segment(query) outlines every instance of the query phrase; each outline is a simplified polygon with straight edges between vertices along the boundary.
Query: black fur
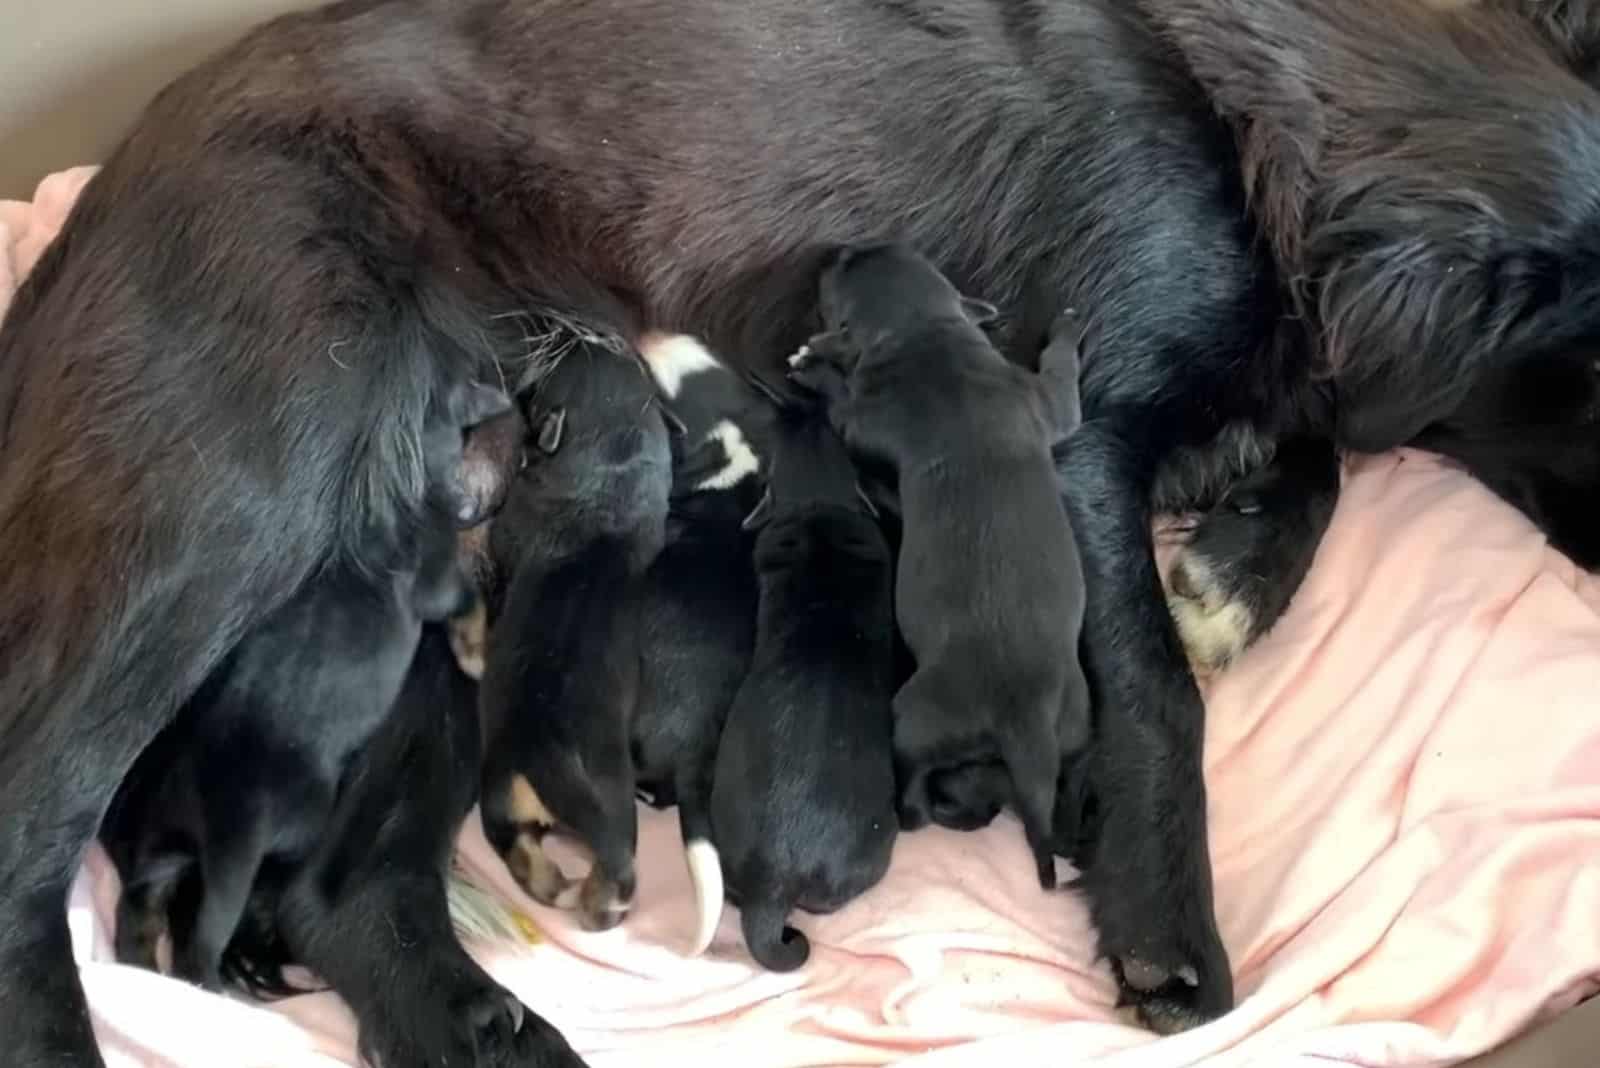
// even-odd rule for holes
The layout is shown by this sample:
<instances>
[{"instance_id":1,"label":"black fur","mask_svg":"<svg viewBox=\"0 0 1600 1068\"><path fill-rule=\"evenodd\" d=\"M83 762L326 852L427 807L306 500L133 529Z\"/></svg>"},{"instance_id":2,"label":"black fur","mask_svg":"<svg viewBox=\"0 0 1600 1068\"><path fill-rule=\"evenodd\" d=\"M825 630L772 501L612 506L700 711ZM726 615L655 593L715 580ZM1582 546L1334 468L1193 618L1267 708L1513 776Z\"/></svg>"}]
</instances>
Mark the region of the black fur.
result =
<instances>
[{"instance_id":1,"label":"black fur","mask_svg":"<svg viewBox=\"0 0 1600 1068\"><path fill-rule=\"evenodd\" d=\"M541 383L531 402L537 453L513 484L489 538L496 572L510 583L503 597L490 597L488 649L482 685L482 711L486 743L481 808L486 836L530 895L547 904L570 905L567 880L541 847L545 834L558 826L575 834L594 853L595 863L578 897L584 924L597 931L621 922L635 895L636 808L630 741L632 710L639 684L638 604L643 576L662 548L671 482L669 438L644 369L635 359L589 344L568 355Z\"/></svg>"},{"instance_id":2,"label":"black fur","mask_svg":"<svg viewBox=\"0 0 1600 1068\"><path fill-rule=\"evenodd\" d=\"M833 912L877 883L887 871L896 830L891 714L893 655L892 563L884 536L861 499L847 451L819 414L792 413L777 429L766 495L748 521L756 530L755 559L760 595L751 669L736 694L718 747L711 801L713 839L722 856L730 898L739 906L746 943L758 963L773 971L790 971L806 963L810 943L786 921L795 906L813 912Z\"/></svg>"},{"instance_id":3,"label":"black fur","mask_svg":"<svg viewBox=\"0 0 1600 1068\"><path fill-rule=\"evenodd\" d=\"M475 1065L479 1068L580 1068L582 1062L557 1032L496 983L464 952L449 922L445 883L457 832L476 798L480 743L475 684L458 670L445 628L428 625L394 710L353 763L343 783L330 827L313 856L289 883L276 912L288 956L322 977L351 1004L360 1022L360 1046L369 1063L382 1067ZM279 962L268 959L256 971L271 971Z\"/></svg>"},{"instance_id":4,"label":"black fur","mask_svg":"<svg viewBox=\"0 0 1600 1068\"><path fill-rule=\"evenodd\" d=\"M821 275L820 301L826 333L815 337L790 378L828 394L829 415L854 453L894 472L902 526L894 593L898 627L918 667L894 697L894 741L901 827L916 830L934 818L930 772L998 759L1005 765L1043 887L1056 886L1050 829L1062 759L1082 749L1091 728L1089 689L1077 656L1085 599L1081 564L1058 484L1051 448L1078 428L1078 330L1075 320L1045 349L1039 376L1004 359L980 329L995 310L960 294L930 263L903 246L845 250Z\"/></svg>"},{"instance_id":5,"label":"black fur","mask_svg":"<svg viewBox=\"0 0 1600 1068\"><path fill-rule=\"evenodd\" d=\"M1208 443L1334 434L1340 447L1375 448L1450 428L1454 452L1588 567L1600 560L1600 516L1579 506L1600 488L1600 439L1584 402L1532 408L1482 383L1540 376L1539 364L1590 391L1588 348L1599 331L1592 188L1600 169L1600 96L1568 64L1594 52L1586 18L1526 20L1503 4L1442 13L1384 0L967 0L880 5L869 0L551 0L541 3L345 0L274 21L168 87L94 179L0 325L0 557L36 561L0 577L0 1031L18 1068L97 1061L61 906L75 867L123 773L232 648L332 559L359 555L372 527L404 536L420 493L414 471L424 409L454 370L496 357L518 382L535 378L549 322L582 322L607 335L676 330L698 335L737 368L768 372L812 330L810 278L832 246L898 238L1002 310L1001 349L1026 363L1062 305L1094 309L1104 327L1083 370L1084 423L1065 462L1089 595L1085 655L1099 710L1087 770L1095 829L1081 855L1100 948L1147 988L1127 988L1147 1021L1169 1029L1217 1016L1234 1001L1228 962L1214 922L1200 754L1204 710L1156 577L1148 526L1153 495L1175 462L1202 487L1235 470ZM432 1012L417 974L384 994L342 989L368 1024ZM402 966L384 931L356 927L346 948L374 975Z\"/></svg>"},{"instance_id":6,"label":"black fur","mask_svg":"<svg viewBox=\"0 0 1600 1068\"><path fill-rule=\"evenodd\" d=\"M1218 671L1278 622L1308 572L1333 513L1340 489L1339 459L1331 442L1320 438L1290 438L1278 444L1270 462L1231 485L1218 504L1200 518L1173 565L1168 581L1169 603L1197 670Z\"/></svg>"},{"instance_id":7,"label":"black fur","mask_svg":"<svg viewBox=\"0 0 1600 1068\"><path fill-rule=\"evenodd\" d=\"M456 560L457 526L485 519L504 476L497 463L464 443L472 427L499 416L511 403L500 391L472 385L450 399L424 432L424 469L429 486L419 538L372 562L382 571L350 567L328 568L247 637L191 700L162 738L143 755L113 802L100 834L122 877L117 942L119 959L156 969L155 938L165 929L173 935L173 973L212 990L221 989L223 955L238 926L263 863L295 864L309 854L323 833L345 765L388 713L410 665L423 621L439 621L459 611L469 594ZM165 922L181 881L197 879L200 889L181 926Z\"/></svg>"}]
</instances>

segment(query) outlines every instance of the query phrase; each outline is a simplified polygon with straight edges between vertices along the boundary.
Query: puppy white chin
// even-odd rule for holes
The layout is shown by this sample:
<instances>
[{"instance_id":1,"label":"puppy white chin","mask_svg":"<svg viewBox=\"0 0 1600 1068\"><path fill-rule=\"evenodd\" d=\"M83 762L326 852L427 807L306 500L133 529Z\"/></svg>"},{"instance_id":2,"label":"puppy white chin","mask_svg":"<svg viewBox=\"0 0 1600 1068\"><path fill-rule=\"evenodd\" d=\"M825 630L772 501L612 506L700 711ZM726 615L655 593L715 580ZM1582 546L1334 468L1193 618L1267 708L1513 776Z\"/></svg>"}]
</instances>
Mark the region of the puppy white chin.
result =
<instances>
[{"instance_id":1,"label":"puppy white chin","mask_svg":"<svg viewBox=\"0 0 1600 1068\"><path fill-rule=\"evenodd\" d=\"M815 356L809 344L804 344L794 353L787 358L787 362L790 367L798 369L810 361Z\"/></svg>"}]
</instances>

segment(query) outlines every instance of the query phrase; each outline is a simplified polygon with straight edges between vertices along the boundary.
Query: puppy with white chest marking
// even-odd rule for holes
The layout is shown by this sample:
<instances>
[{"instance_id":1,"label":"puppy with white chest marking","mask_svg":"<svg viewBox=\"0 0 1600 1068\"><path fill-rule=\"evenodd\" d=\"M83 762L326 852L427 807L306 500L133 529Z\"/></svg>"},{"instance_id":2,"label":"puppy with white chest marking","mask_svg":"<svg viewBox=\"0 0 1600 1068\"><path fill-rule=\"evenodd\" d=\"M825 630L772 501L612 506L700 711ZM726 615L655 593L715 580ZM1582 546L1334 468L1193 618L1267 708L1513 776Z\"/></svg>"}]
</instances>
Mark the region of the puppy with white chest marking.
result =
<instances>
[{"instance_id":1,"label":"puppy with white chest marking","mask_svg":"<svg viewBox=\"0 0 1600 1068\"><path fill-rule=\"evenodd\" d=\"M676 805L697 906L689 953L698 956L710 945L723 906L724 888L720 860L712 840L709 805L717 747L730 706L749 668L756 626L757 591L750 534L741 524L757 503L761 491L760 462L741 428L764 417L770 427L770 406L685 337L641 346L646 362L685 429L673 444L688 442L675 460L665 547L647 574L640 606L641 681L631 733L638 790L653 807Z\"/></svg>"},{"instance_id":2,"label":"puppy with white chest marking","mask_svg":"<svg viewBox=\"0 0 1600 1068\"><path fill-rule=\"evenodd\" d=\"M486 742L481 811L486 835L523 888L541 903L578 908L586 928L606 929L623 920L634 898L637 821L629 734L640 669L637 611L641 579L663 546L671 480L669 435L643 367L634 357L585 343L563 358L527 403L534 442L529 464L516 478L489 538L493 570L507 586L488 595L488 643L480 697ZM558 828L571 832L593 852L594 866L577 892L541 845L547 833Z\"/></svg>"},{"instance_id":3,"label":"puppy with white chest marking","mask_svg":"<svg viewBox=\"0 0 1600 1068\"><path fill-rule=\"evenodd\" d=\"M792 971L808 959L809 942L785 921L795 906L814 913L832 912L876 884L886 872L896 832L891 712L893 657L892 561L885 538L860 491L846 449L819 412L792 412L779 423L766 493L746 523L757 531L754 554L759 587L759 607L752 665L734 700L718 747L711 801L712 836L722 855L730 896L741 909L744 937L755 960L772 971Z\"/></svg>"},{"instance_id":4,"label":"puppy with white chest marking","mask_svg":"<svg viewBox=\"0 0 1600 1068\"><path fill-rule=\"evenodd\" d=\"M221 989L223 960L265 862L293 865L313 851L327 827L345 765L381 724L401 687L425 622L442 620L464 607L469 594L455 554L457 530L488 518L507 474L470 428L480 424L485 439L495 434L510 401L497 389L470 384L450 396L430 422L422 443L428 489L416 544L398 545L380 561L383 571L335 561L240 644L130 771L102 822L101 837L123 880L116 939L118 959L156 969L156 941L171 930L175 974L211 989Z\"/></svg>"},{"instance_id":5,"label":"puppy with white chest marking","mask_svg":"<svg viewBox=\"0 0 1600 1068\"><path fill-rule=\"evenodd\" d=\"M929 779L941 770L998 758L1005 766L1043 887L1056 885L1051 842L1052 813L1062 758L1084 746L1091 726L1088 687L1077 653L1085 606L1083 571L1052 458L1052 445L1076 428L1076 331L1049 344L1038 376L1005 360L982 330L994 308L963 296L930 262L908 248L890 245L844 250L823 270L818 295L826 330L791 360L793 381L826 397L831 418L860 462L894 472L903 527L894 595L899 628L918 666L895 697L895 749L902 828L916 829L934 818Z\"/></svg>"}]
</instances>

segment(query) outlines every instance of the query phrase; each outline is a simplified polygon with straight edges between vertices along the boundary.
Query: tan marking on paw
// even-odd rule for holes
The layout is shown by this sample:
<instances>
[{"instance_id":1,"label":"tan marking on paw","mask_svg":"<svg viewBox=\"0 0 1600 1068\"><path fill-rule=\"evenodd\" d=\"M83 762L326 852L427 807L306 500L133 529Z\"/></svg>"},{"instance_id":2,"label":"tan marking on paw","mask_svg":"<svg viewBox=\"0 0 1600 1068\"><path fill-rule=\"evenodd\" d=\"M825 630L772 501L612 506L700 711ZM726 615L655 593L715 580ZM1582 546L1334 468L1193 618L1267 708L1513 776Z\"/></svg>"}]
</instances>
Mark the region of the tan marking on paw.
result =
<instances>
[{"instance_id":1,"label":"tan marking on paw","mask_svg":"<svg viewBox=\"0 0 1600 1068\"><path fill-rule=\"evenodd\" d=\"M621 898L617 886L605 877L597 865L590 870L579 893L578 904L581 925L588 931L603 931L615 927L623 921L630 911L632 902Z\"/></svg>"},{"instance_id":2,"label":"tan marking on paw","mask_svg":"<svg viewBox=\"0 0 1600 1068\"><path fill-rule=\"evenodd\" d=\"M469 613L449 621L449 633L452 650L462 671L475 680L481 680L485 669L487 634L486 609L480 598Z\"/></svg>"},{"instance_id":3,"label":"tan marking on paw","mask_svg":"<svg viewBox=\"0 0 1600 1068\"><path fill-rule=\"evenodd\" d=\"M510 814L513 821L521 825L530 825L544 829L548 829L557 826L557 821L524 775L514 775L510 785Z\"/></svg>"},{"instance_id":4,"label":"tan marking on paw","mask_svg":"<svg viewBox=\"0 0 1600 1068\"><path fill-rule=\"evenodd\" d=\"M1174 567L1173 574L1183 573L1182 582L1169 580L1167 604L1192 666L1198 674L1210 674L1223 670L1246 649L1253 623L1253 614L1245 604L1230 600L1218 586L1210 569L1200 557L1184 555ZM1194 593L1191 597L1174 593L1172 589L1181 585Z\"/></svg>"},{"instance_id":5,"label":"tan marking on paw","mask_svg":"<svg viewBox=\"0 0 1600 1068\"><path fill-rule=\"evenodd\" d=\"M560 868L545 852L533 834L525 832L518 835L504 859L508 869L516 881L530 897L544 905L562 907L561 899L568 890L570 882Z\"/></svg>"}]
</instances>

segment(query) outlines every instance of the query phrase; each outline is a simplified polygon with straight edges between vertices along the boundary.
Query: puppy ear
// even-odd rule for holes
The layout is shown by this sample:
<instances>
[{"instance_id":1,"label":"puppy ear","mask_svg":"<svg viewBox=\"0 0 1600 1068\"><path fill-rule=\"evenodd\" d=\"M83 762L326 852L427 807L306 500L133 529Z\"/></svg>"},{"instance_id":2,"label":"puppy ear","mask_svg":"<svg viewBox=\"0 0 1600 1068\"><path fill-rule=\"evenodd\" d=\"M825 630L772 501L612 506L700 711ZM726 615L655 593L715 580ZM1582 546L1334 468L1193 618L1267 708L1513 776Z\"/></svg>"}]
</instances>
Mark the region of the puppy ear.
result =
<instances>
[{"instance_id":1,"label":"puppy ear","mask_svg":"<svg viewBox=\"0 0 1600 1068\"><path fill-rule=\"evenodd\" d=\"M975 325L981 328L987 327L998 321L1000 314L998 309L993 303L969 296L961 296L961 302L963 310L967 318Z\"/></svg>"},{"instance_id":2,"label":"puppy ear","mask_svg":"<svg viewBox=\"0 0 1600 1068\"><path fill-rule=\"evenodd\" d=\"M473 427L510 410L514 406L511 398L500 388L477 382L471 382L459 388L454 399L453 412L456 420L462 427Z\"/></svg>"},{"instance_id":3,"label":"puppy ear","mask_svg":"<svg viewBox=\"0 0 1600 1068\"><path fill-rule=\"evenodd\" d=\"M540 451L546 455L554 455L559 449L563 437L566 414L565 408L557 408L547 412L540 418L537 430L536 444Z\"/></svg>"},{"instance_id":4,"label":"puppy ear","mask_svg":"<svg viewBox=\"0 0 1600 1068\"><path fill-rule=\"evenodd\" d=\"M773 506L772 493L769 485L755 507L747 517L742 521L741 528L745 531L750 531L765 525L770 519Z\"/></svg>"}]
</instances>

